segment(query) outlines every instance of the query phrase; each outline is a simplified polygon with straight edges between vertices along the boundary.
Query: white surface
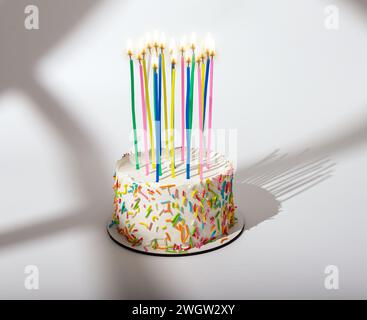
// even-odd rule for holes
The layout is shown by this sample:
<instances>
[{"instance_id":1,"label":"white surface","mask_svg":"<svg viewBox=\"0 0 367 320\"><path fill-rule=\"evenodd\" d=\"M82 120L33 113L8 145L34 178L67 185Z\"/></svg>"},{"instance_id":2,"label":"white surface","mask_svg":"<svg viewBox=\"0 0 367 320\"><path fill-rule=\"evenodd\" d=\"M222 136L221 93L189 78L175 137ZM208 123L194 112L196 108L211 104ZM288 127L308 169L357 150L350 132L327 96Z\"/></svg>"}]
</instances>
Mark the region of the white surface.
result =
<instances>
[{"instance_id":1,"label":"white surface","mask_svg":"<svg viewBox=\"0 0 367 320\"><path fill-rule=\"evenodd\" d=\"M366 173L367 153L366 86L367 80L367 5L362 1L283 0L279 1L183 1L174 5L169 1L68 1L56 2L36 1L40 8L40 31L26 31L23 26L25 1L2 0L0 4L0 38L2 44L0 62L0 195L0 298L7 298L356 298L367 298L367 258ZM105 221L112 212L112 176L116 160L129 148L130 118L128 65L122 54L127 37L136 37L156 28L178 35L195 31L202 36L209 30L216 39L218 54L215 67L214 127L238 130L238 176L239 180L237 197L252 228L232 244L223 249L203 255L179 258L148 257L124 250L111 241L105 232ZM317 184L289 199L296 177L291 175L283 185L280 171L293 169L303 179L308 172L314 175L310 184ZM40 269L40 290L29 291L24 288L24 267L31 264ZM325 5L336 4L340 10L340 29L328 30L324 27ZM326 265L339 266L340 290L326 290L324 286ZM258 185L271 182L271 177L275 177L277 197ZM279 158L273 158L264 164L253 167L255 162L277 150ZM308 162L318 158L317 171Z\"/></svg>"}]
</instances>

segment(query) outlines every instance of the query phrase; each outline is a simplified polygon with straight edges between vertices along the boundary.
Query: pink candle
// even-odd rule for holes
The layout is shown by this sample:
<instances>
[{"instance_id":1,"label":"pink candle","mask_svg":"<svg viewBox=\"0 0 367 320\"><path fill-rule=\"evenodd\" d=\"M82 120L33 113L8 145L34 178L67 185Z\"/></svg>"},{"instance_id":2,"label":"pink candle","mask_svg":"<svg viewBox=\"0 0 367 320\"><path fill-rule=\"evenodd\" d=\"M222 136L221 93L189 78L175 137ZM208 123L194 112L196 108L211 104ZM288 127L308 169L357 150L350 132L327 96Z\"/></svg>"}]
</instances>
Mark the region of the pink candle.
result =
<instances>
[{"instance_id":1,"label":"pink candle","mask_svg":"<svg viewBox=\"0 0 367 320\"><path fill-rule=\"evenodd\" d=\"M213 94L213 75L214 59L214 55L211 56L210 67L210 74L209 93L209 111L208 130L208 137L207 156L207 168L211 167L210 166L210 161L211 145L211 141L212 121L212 114Z\"/></svg>"},{"instance_id":2,"label":"pink candle","mask_svg":"<svg viewBox=\"0 0 367 320\"><path fill-rule=\"evenodd\" d=\"M184 135L185 131L185 85L184 81L185 77L185 67L184 56L182 52L181 59L181 141L182 139L181 146L182 144L181 151L181 161L184 162L184 158L185 148L184 149L185 139Z\"/></svg>"},{"instance_id":3,"label":"pink candle","mask_svg":"<svg viewBox=\"0 0 367 320\"><path fill-rule=\"evenodd\" d=\"M142 107L143 121L143 127L144 141L145 157L146 167L145 165L146 171L146 175L149 175L149 154L148 147L147 128L147 121L146 108L144 91L143 72L142 65L139 59L140 82L141 92L141 96L142 104L141 102Z\"/></svg>"},{"instance_id":4,"label":"pink candle","mask_svg":"<svg viewBox=\"0 0 367 320\"><path fill-rule=\"evenodd\" d=\"M199 168L200 180L204 179L203 178L203 108L202 91L201 66L201 62L199 59L197 71L198 83L199 110Z\"/></svg>"}]
</instances>

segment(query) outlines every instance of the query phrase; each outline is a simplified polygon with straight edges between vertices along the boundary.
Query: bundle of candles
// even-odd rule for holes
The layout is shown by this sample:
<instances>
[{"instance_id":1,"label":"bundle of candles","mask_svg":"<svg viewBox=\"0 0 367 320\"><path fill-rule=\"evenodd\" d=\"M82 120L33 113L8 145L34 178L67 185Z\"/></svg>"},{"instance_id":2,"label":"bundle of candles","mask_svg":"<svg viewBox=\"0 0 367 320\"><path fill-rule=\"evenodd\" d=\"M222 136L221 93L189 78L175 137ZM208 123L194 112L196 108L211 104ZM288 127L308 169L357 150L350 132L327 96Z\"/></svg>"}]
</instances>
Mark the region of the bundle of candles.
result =
<instances>
[{"instance_id":1,"label":"bundle of candles","mask_svg":"<svg viewBox=\"0 0 367 320\"><path fill-rule=\"evenodd\" d=\"M165 58L166 44L164 33L159 35L156 31L152 37L147 33L145 41L140 41L138 49L134 52L132 42L128 40L127 49L130 65L132 122L133 126L136 169L140 168L139 161L145 162L145 172L148 176L151 168L156 171L156 183L162 174L162 103L164 116L164 146L166 155L170 162L171 176L175 178L175 143L174 139L175 121L175 87L177 58L178 54L180 58L181 100L181 162L186 162L186 178L190 180L190 168L192 129L193 119L194 93L197 89L198 104L199 154L198 172L202 181L204 166L209 169L210 165L213 95L213 75L215 50L213 38L208 34L200 50L196 41L196 37L193 33L190 41L186 42L186 37L182 39L178 48L173 38L168 49L170 60L170 71L171 75L170 84L170 118L168 109L167 92L166 62ZM134 74L134 62L138 63L143 127L143 140L144 152L140 153L145 159L139 159L135 103ZM207 144L206 153L204 149L204 133L206 120L208 121ZM153 84L151 93L149 83L151 71ZM197 71L196 90L195 87L195 66ZM207 99L209 103L207 112Z\"/></svg>"}]
</instances>

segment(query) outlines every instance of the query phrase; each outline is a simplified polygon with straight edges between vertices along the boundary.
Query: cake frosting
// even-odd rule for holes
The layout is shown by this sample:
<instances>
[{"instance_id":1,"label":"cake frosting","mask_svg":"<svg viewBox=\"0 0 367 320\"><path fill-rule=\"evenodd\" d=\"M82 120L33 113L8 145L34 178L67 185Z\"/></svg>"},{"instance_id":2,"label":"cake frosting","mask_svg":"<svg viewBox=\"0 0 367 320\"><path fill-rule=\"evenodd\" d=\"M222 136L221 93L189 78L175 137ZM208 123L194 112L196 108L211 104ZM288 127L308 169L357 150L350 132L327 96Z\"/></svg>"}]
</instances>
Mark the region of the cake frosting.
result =
<instances>
[{"instance_id":1,"label":"cake frosting","mask_svg":"<svg viewBox=\"0 0 367 320\"><path fill-rule=\"evenodd\" d=\"M125 237L132 247L141 246L147 251L181 253L193 248L199 248L208 243L220 239L221 243L226 241L229 230L236 222L232 185L233 181L233 165L222 154L212 153L210 169L205 167L202 181L199 176L197 163L198 153L197 149L191 149L191 179L186 179L185 171L186 164L179 159L180 149L176 149L175 166L175 177L171 176L170 161L162 155L162 175L159 182L155 182L155 171L150 167L150 175L145 175L144 163L139 170L135 169L135 160L133 154L125 154L117 162L113 188L115 193L114 202L114 210L112 224L116 225L121 236Z\"/></svg>"}]
</instances>

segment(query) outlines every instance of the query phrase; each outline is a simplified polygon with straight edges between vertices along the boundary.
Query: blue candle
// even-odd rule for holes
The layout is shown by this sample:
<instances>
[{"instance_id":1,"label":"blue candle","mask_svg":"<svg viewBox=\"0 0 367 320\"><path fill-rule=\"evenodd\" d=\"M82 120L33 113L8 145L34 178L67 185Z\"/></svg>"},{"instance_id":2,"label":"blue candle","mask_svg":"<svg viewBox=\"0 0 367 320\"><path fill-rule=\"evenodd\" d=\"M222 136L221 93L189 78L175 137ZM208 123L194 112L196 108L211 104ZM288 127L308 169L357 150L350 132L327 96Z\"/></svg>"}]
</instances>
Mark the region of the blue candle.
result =
<instances>
[{"instance_id":1,"label":"blue candle","mask_svg":"<svg viewBox=\"0 0 367 320\"><path fill-rule=\"evenodd\" d=\"M190 93L190 66L188 62L186 71L187 75L187 83L186 88L187 86L186 97L186 129L187 149L187 155L186 160L187 158L186 169L186 178L190 180L190 148L191 144L190 142L191 138L190 119L190 103L189 99Z\"/></svg>"},{"instance_id":2,"label":"blue candle","mask_svg":"<svg viewBox=\"0 0 367 320\"><path fill-rule=\"evenodd\" d=\"M154 95L154 99L155 119L156 139L156 146L160 146L161 135L161 131L160 133L161 128L160 119L160 112L158 102L158 77L157 70L153 68L153 77L154 77L153 81L154 91L153 89ZM161 163L160 162L160 154L159 150L156 150L156 182L159 182L160 171L160 167Z\"/></svg>"},{"instance_id":3,"label":"blue candle","mask_svg":"<svg viewBox=\"0 0 367 320\"><path fill-rule=\"evenodd\" d=\"M187 179L190 179L190 160L191 148L190 150L191 144L191 133L193 117L193 105L194 87L194 83L195 63L195 53L193 48L193 50L191 60L190 79L188 82L190 85L190 104L189 109L190 107L189 116L189 128L188 133L189 133L188 137L188 141L187 148L188 146L187 161Z\"/></svg>"},{"instance_id":4,"label":"blue candle","mask_svg":"<svg viewBox=\"0 0 367 320\"><path fill-rule=\"evenodd\" d=\"M209 56L207 57L206 66L205 78L204 89L204 104L203 121L203 130L205 126L205 120L206 108L207 92L208 86L209 74L210 64L210 60Z\"/></svg>"},{"instance_id":5,"label":"blue candle","mask_svg":"<svg viewBox=\"0 0 367 320\"><path fill-rule=\"evenodd\" d=\"M159 66L158 73L159 71L158 90L158 101L159 115L160 127L159 131L161 132L161 115L162 89L162 55L160 52L159 57ZM159 151L160 155L161 156L162 153L162 145L161 140L160 138ZM161 162L159 168L160 168L159 173L161 176L162 174L162 173ZM161 160L161 158L160 156L160 160Z\"/></svg>"}]
</instances>

